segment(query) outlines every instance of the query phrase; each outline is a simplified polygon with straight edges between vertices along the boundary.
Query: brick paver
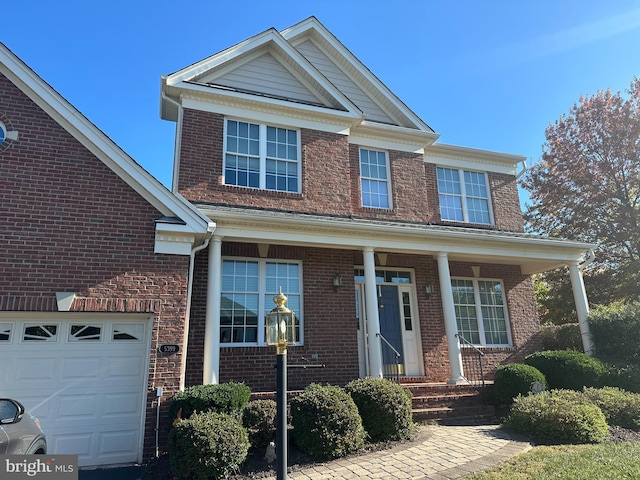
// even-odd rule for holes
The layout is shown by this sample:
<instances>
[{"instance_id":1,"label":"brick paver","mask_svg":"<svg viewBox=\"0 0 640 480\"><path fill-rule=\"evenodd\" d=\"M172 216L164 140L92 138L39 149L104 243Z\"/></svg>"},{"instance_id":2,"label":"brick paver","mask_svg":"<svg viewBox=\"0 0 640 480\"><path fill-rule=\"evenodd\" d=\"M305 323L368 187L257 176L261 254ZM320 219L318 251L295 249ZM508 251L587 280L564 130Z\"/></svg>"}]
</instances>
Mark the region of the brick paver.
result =
<instances>
[{"instance_id":1,"label":"brick paver","mask_svg":"<svg viewBox=\"0 0 640 480\"><path fill-rule=\"evenodd\" d=\"M457 479L475 472L481 471L507 459L516 454L530 448L529 442L521 438L515 438L497 425L449 426L441 425L420 426L428 430L419 444L403 445L390 449L311 466L289 473L288 478L292 480L357 479L396 479L400 480L413 479L446 480Z\"/></svg>"}]
</instances>

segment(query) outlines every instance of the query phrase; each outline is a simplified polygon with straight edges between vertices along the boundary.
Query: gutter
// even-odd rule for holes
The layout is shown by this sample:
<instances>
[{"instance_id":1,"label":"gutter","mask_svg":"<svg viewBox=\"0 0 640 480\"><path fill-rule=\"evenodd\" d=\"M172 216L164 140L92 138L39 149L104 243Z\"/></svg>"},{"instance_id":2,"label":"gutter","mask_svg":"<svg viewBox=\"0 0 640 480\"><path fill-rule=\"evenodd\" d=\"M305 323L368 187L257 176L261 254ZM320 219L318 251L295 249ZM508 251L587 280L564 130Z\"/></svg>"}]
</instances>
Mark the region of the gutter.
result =
<instances>
[{"instance_id":1,"label":"gutter","mask_svg":"<svg viewBox=\"0 0 640 480\"><path fill-rule=\"evenodd\" d=\"M588 265L589 265L595 260L595 256L594 249L590 248L585 255L585 257L582 261L582 262L578 264L579 270L584 271Z\"/></svg>"}]
</instances>

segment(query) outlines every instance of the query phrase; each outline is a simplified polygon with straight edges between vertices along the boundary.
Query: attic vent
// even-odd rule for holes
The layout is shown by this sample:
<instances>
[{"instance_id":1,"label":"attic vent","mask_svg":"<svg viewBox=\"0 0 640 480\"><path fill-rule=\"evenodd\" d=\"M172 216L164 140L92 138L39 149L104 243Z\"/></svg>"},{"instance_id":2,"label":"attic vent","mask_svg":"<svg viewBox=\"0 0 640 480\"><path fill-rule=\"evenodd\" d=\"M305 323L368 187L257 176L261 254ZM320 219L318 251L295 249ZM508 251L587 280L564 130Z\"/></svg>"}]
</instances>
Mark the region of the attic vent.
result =
<instances>
[{"instance_id":1,"label":"attic vent","mask_svg":"<svg viewBox=\"0 0 640 480\"><path fill-rule=\"evenodd\" d=\"M11 146L13 142L18 140L18 131L13 130L10 125L6 120L3 122L2 116L0 113L0 152L4 151Z\"/></svg>"}]
</instances>

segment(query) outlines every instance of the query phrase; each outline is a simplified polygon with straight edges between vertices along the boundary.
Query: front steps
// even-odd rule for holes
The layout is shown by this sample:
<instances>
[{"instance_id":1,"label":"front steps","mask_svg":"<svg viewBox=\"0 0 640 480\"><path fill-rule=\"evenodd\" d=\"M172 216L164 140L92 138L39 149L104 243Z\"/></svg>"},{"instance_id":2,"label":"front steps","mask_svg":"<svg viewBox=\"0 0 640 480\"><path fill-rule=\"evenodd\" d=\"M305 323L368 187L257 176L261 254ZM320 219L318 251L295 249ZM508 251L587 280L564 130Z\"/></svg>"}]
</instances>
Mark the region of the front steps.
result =
<instances>
[{"instance_id":1,"label":"front steps","mask_svg":"<svg viewBox=\"0 0 640 480\"><path fill-rule=\"evenodd\" d=\"M486 400L489 396L492 384L485 386L484 397L481 387L477 388L471 385L454 385L427 383L418 378L401 378L400 382L402 386L410 391L413 395L412 404L414 421L436 421L442 423L477 422L495 422L495 409L493 405L489 405Z\"/></svg>"}]
</instances>

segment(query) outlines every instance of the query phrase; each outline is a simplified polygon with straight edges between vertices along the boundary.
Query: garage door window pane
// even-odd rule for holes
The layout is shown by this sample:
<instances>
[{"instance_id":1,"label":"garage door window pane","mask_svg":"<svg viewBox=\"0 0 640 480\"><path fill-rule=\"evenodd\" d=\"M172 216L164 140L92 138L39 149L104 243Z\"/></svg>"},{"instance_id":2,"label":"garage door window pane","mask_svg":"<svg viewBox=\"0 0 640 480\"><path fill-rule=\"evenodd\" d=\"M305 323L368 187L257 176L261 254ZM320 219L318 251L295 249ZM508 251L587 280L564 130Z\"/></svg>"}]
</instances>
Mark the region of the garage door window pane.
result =
<instances>
[{"instance_id":1,"label":"garage door window pane","mask_svg":"<svg viewBox=\"0 0 640 480\"><path fill-rule=\"evenodd\" d=\"M57 336L58 326L56 325L25 324L23 339L25 341L57 341Z\"/></svg>"},{"instance_id":2,"label":"garage door window pane","mask_svg":"<svg viewBox=\"0 0 640 480\"><path fill-rule=\"evenodd\" d=\"M8 323L0 323L0 342L2 342L7 341L7 342L11 341L12 324Z\"/></svg>"},{"instance_id":3,"label":"garage door window pane","mask_svg":"<svg viewBox=\"0 0 640 480\"><path fill-rule=\"evenodd\" d=\"M121 324L113 326L113 332L112 339L115 341L121 340L128 341L142 341L144 333L144 326L139 324Z\"/></svg>"},{"instance_id":4,"label":"garage door window pane","mask_svg":"<svg viewBox=\"0 0 640 480\"><path fill-rule=\"evenodd\" d=\"M69 337L69 341L84 341L88 340L97 341L101 340L102 326L98 325L72 324L70 328Z\"/></svg>"}]
</instances>

